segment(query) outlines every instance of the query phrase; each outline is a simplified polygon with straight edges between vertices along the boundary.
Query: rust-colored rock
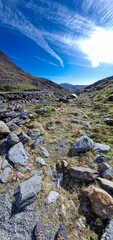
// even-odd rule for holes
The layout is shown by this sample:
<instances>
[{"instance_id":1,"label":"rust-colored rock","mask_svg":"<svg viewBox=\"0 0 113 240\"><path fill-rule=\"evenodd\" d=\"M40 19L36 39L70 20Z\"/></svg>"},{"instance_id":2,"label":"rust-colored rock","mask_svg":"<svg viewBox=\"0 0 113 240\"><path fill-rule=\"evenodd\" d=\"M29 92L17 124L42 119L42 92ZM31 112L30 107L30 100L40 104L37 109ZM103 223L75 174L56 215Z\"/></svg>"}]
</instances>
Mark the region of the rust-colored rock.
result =
<instances>
[{"instance_id":1,"label":"rust-colored rock","mask_svg":"<svg viewBox=\"0 0 113 240\"><path fill-rule=\"evenodd\" d=\"M70 170L70 175L78 179L89 181L92 181L98 177L99 173L96 171L92 169L83 167L71 167Z\"/></svg>"},{"instance_id":2,"label":"rust-colored rock","mask_svg":"<svg viewBox=\"0 0 113 240\"><path fill-rule=\"evenodd\" d=\"M11 132L10 131L6 124L5 125L4 121L0 121L0 134L7 135Z\"/></svg>"},{"instance_id":3,"label":"rust-colored rock","mask_svg":"<svg viewBox=\"0 0 113 240\"><path fill-rule=\"evenodd\" d=\"M93 209L95 213L103 219L109 218L112 214L113 216L113 198L105 191L97 187L91 186L89 187L84 189L84 194L90 199L92 206Z\"/></svg>"},{"instance_id":4,"label":"rust-colored rock","mask_svg":"<svg viewBox=\"0 0 113 240\"><path fill-rule=\"evenodd\" d=\"M23 131L22 130L20 127L13 131L14 134L19 135L21 135L19 134Z\"/></svg>"}]
</instances>

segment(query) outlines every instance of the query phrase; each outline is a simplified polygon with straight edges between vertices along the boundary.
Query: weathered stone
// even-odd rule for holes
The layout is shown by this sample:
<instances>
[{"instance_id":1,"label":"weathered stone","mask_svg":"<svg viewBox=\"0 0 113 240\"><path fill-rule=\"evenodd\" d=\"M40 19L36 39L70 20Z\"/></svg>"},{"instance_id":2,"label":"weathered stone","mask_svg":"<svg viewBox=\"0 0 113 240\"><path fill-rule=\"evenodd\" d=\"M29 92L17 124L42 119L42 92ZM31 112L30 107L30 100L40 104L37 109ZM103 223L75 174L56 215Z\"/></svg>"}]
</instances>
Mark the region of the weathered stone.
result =
<instances>
[{"instance_id":1,"label":"weathered stone","mask_svg":"<svg viewBox=\"0 0 113 240\"><path fill-rule=\"evenodd\" d=\"M33 132L30 136L31 139L34 140L40 136L40 133L38 132Z\"/></svg>"},{"instance_id":2,"label":"weathered stone","mask_svg":"<svg viewBox=\"0 0 113 240\"><path fill-rule=\"evenodd\" d=\"M80 121L77 119L75 119L71 121L71 123L80 124Z\"/></svg>"},{"instance_id":3,"label":"weathered stone","mask_svg":"<svg viewBox=\"0 0 113 240\"><path fill-rule=\"evenodd\" d=\"M98 179L97 177L97 180L101 185L105 190L106 188L106 191L109 190L112 192L113 192L113 182L109 180L99 177Z\"/></svg>"},{"instance_id":4,"label":"weathered stone","mask_svg":"<svg viewBox=\"0 0 113 240\"><path fill-rule=\"evenodd\" d=\"M43 179L39 176L36 175L31 178L21 183L18 188L14 191L15 203L16 207L19 209L21 209L30 204L36 199L37 199L37 193L39 193L41 189L42 180Z\"/></svg>"},{"instance_id":5,"label":"weathered stone","mask_svg":"<svg viewBox=\"0 0 113 240\"><path fill-rule=\"evenodd\" d=\"M103 120L106 124L111 125L113 125L113 119L108 118L104 118Z\"/></svg>"},{"instance_id":6,"label":"weathered stone","mask_svg":"<svg viewBox=\"0 0 113 240\"><path fill-rule=\"evenodd\" d=\"M11 170L12 169L8 167L4 169L4 170L0 175L0 182L5 183L7 182L9 175L9 174Z\"/></svg>"},{"instance_id":7,"label":"weathered stone","mask_svg":"<svg viewBox=\"0 0 113 240\"><path fill-rule=\"evenodd\" d=\"M61 163L62 167L66 168L68 166L68 162L64 160L62 160Z\"/></svg>"},{"instance_id":8,"label":"weathered stone","mask_svg":"<svg viewBox=\"0 0 113 240\"><path fill-rule=\"evenodd\" d=\"M37 163L40 164L41 167L45 166L46 164L43 158L39 157L37 159Z\"/></svg>"},{"instance_id":9,"label":"weathered stone","mask_svg":"<svg viewBox=\"0 0 113 240\"><path fill-rule=\"evenodd\" d=\"M97 143L95 143L94 147L94 151L97 152L99 152L106 153L110 151L110 146L108 145Z\"/></svg>"},{"instance_id":10,"label":"weathered stone","mask_svg":"<svg viewBox=\"0 0 113 240\"><path fill-rule=\"evenodd\" d=\"M24 144L30 141L30 137L23 131L22 131L19 136L20 143L21 142Z\"/></svg>"},{"instance_id":11,"label":"weathered stone","mask_svg":"<svg viewBox=\"0 0 113 240\"><path fill-rule=\"evenodd\" d=\"M41 153L46 157L49 157L50 154L47 149L43 146L41 146L40 149Z\"/></svg>"},{"instance_id":12,"label":"weathered stone","mask_svg":"<svg viewBox=\"0 0 113 240\"><path fill-rule=\"evenodd\" d=\"M98 165L98 170L100 173L100 174L102 177L107 179L110 180L113 178L113 170L111 166L105 163L102 163Z\"/></svg>"},{"instance_id":13,"label":"weathered stone","mask_svg":"<svg viewBox=\"0 0 113 240\"><path fill-rule=\"evenodd\" d=\"M35 112L39 114L44 112L48 110L47 109L42 107L42 108L39 109Z\"/></svg>"},{"instance_id":14,"label":"weathered stone","mask_svg":"<svg viewBox=\"0 0 113 240\"><path fill-rule=\"evenodd\" d=\"M2 121L0 121L0 134L8 135L10 132L10 131L7 125Z\"/></svg>"},{"instance_id":15,"label":"weathered stone","mask_svg":"<svg viewBox=\"0 0 113 240\"><path fill-rule=\"evenodd\" d=\"M91 138L90 140L90 138L86 136L82 136L82 137L76 140L72 145L70 149L68 154L70 155L68 156L73 156L77 154L75 153L84 153L92 149L93 147L93 142Z\"/></svg>"},{"instance_id":16,"label":"weathered stone","mask_svg":"<svg viewBox=\"0 0 113 240\"><path fill-rule=\"evenodd\" d=\"M28 158L26 154L23 146L21 142L18 143L12 147L10 149L8 153L8 159L14 164L18 164L24 166L28 163L27 162Z\"/></svg>"},{"instance_id":17,"label":"weathered stone","mask_svg":"<svg viewBox=\"0 0 113 240\"><path fill-rule=\"evenodd\" d=\"M33 142L35 143L31 144L31 148L34 149L44 142L44 138L41 136L40 136Z\"/></svg>"},{"instance_id":18,"label":"weathered stone","mask_svg":"<svg viewBox=\"0 0 113 240\"><path fill-rule=\"evenodd\" d=\"M84 194L90 199L92 206L93 209L95 213L103 219L105 219L111 216L112 214L113 216L113 198L105 191L99 188L92 186L89 187L84 189Z\"/></svg>"},{"instance_id":19,"label":"weathered stone","mask_svg":"<svg viewBox=\"0 0 113 240\"><path fill-rule=\"evenodd\" d=\"M64 150L66 147L66 139L65 138L59 141L55 144L55 152L59 155L61 155Z\"/></svg>"},{"instance_id":20,"label":"weathered stone","mask_svg":"<svg viewBox=\"0 0 113 240\"><path fill-rule=\"evenodd\" d=\"M111 160L111 159L103 155L99 155L101 156L97 156L94 160L93 163L102 164L100 163L106 162Z\"/></svg>"},{"instance_id":21,"label":"weathered stone","mask_svg":"<svg viewBox=\"0 0 113 240\"><path fill-rule=\"evenodd\" d=\"M78 179L89 181L93 181L95 179L99 176L99 173L98 172L94 170L89 168L79 167L73 167L71 168L70 169L70 175Z\"/></svg>"},{"instance_id":22,"label":"weathered stone","mask_svg":"<svg viewBox=\"0 0 113 240\"><path fill-rule=\"evenodd\" d=\"M91 128L91 125L89 123L85 123L84 126L88 128Z\"/></svg>"},{"instance_id":23,"label":"weathered stone","mask_svg":"<svg viewBox=\"0 0 113 240\"><path fill-rule=\"evenodd\" d=\"M5 158L2 162L1 167L2 171L6 166L9 167L10 165L6 159Z\"/></svg>"},{"instance_id":24,"label":"weathered stone","mask_svg":"<svg viewBox=\"0 0 113 240\"><path fill-rule=\"evenodd\" d=\"M19 141L19 139L14 133L10 132L7 139L7 143L11 146L12 146L18 143Z\"/></svg>"},{"instance_id":25,"label":"weathered stone","mask_svg":"<svg viewBox=\"0 0 113 240\"><path fill-rule=\"evenodd\" d=\"M52 204L50 203L56 202L57 198L59 197L59 193L54 191L51 191L46 199L46 203L45 201L46 205Z\"/></svg>"}]
</instances>

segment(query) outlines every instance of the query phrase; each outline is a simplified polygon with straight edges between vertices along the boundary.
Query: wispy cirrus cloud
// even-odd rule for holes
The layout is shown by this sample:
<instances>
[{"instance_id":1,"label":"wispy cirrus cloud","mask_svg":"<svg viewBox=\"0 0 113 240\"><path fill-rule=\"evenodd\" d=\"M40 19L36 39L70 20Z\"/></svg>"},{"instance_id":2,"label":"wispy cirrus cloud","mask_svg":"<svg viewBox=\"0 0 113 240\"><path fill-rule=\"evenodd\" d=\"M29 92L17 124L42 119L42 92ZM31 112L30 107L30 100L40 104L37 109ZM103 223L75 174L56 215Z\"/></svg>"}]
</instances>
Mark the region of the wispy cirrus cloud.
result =
<instances>
[{"instance_id":1,"label":"wispy cirrus cloud","mask_svg":"<svg viewBox=\"0 0 113 240\"><path fill-rule=\"evenodd\" d=\"M54 58L58 60L63 67L63 57L59 57L62 55L72 56L76 56L80 54L85 55L86 59L92 60L91 58L92 54L92 50L88 49L86 52L86 47L83 47L84 43L88 44L93 48L89 42L94 34L98 32L98 29L103 29L106 31L110 30L111 32L113 29L113 0L82 0L84 1L76 0L71 0L68 4L62 0L60 2L56 0L27 0L29 1L21 0L0 0L0 19L2 23L7 25L16 29L29 38L33 40L36 44L42 48L47 52ZM94 44L95 48L95 51L98 51L101 42L98 38L98 43ZM103 43L103 52L106 45L108 43ZM56 64L50 62L48 63L56 66ZM102 62L102 58L99 54L99 58ZM45 59L40 58L41 62Z\"/></svg>"},{"instance_id":2,"label":"wispy cirrus cloud","mask_svg":"<svg viewBox=\"0 0 113 240\"><path fill-rule=\"evenodd\" d=\"M38 56L33 56L36 58L42 61L54 66L58 67L58 65L52 62L48 61L45 59Z\"/></svg>"}]
</instances>

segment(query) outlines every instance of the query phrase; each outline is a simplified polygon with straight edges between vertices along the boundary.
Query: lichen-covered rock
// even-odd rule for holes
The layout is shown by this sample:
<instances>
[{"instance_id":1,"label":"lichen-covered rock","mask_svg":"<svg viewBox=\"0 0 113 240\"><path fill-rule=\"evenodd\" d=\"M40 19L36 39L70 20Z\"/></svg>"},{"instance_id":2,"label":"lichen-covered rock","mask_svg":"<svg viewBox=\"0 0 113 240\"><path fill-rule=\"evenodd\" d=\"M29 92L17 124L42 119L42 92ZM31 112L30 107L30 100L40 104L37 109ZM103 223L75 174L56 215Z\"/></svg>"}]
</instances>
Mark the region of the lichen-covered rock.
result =
<instances>
[{"instance_id":1,"label":"lichen-covered rock","mask_svg":"<svg viewBox=\"0 0 113 240\"><path fill-rule=\"evenodd\" d=\"M11 132L10 131L7 125L2 121L0 121L0 134L7 135Z\"/></svg>"},{"instance_id":2,"label":"lichen-covered rock","mask_svg":"<svg viewBox=\"0 0 113 240\"><path fill-rule=\"evenodd\" d=\"M112 214L113 216L113 199L107 192L102 189L101 189L97 187L91 186L89 187L84 189L84 194L90 199L92 207L95 213L103 219L105 219L111 216Z\"/></svg>"},{"instance_id":3,"label":"lichen-covered rock","mask_svg":"<svg viewBox=\"0 0 113 240\"><path fill-rule=\"evenodd\" d=\"M22 143L20 142L16 144L12 147L10 149L8 152L8 159L14 164L18 164L24 166L28 163L27 162L28 158L26 154Z\"/></svg>"},{"instance_id":4,"label":"lichen-covered rock","mask_svg":"<svg viewBox=\"0 0 113 240\"><path fill-rule=\"evenodd\" d=\"M70 149L68 154L70 155L68 156L73 156L77 154L75 153L84 153L92 149L93 147L93 140L86 136L82 136L82 137L76 140L72 145Z\"/></svg>"},{"instance_id":5,"label":"lichen-covered rock","mask_svg":"<svg viewBox=\"0 0 113 240\"><path fill-rule=\"evenodd\" d=\"M108 145L97 143L95 143L94 147L94 151L97 152L99 152L106 153L110 151L110 146Z\"/></svg>"},{"instance_id":6,"label":"lichen-covered rock","mask_svg":"<svg viewBox=\"0 0 113 240\"><path fill-rule=\"evenodd\" d=\"M98 171L93 170L93 169L81 167L71 167L70 170L70 175L78 179L89 181L91 181L97 178L99 175Z\"/></svg>"}]
</instances>

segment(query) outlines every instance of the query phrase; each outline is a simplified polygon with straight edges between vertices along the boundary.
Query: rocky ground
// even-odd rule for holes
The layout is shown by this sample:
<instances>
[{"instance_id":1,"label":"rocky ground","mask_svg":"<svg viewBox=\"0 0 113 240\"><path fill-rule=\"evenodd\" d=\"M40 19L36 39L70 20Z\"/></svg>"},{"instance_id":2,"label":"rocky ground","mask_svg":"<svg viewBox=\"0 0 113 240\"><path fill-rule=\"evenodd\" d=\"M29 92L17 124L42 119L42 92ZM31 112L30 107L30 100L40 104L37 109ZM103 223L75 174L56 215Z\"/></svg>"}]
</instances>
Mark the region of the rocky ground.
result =
<instances>
[{"instance_id":1,"label":"rocky ground","mask_svg":"<svg viewBox=\"0 0 113 240\"><path fill-rule=\"evenodd\" d=\"M67 229L68 239L81 240L89 239L94 240L100 239L105 240L109 240L113 239L113 229L112 231L113 222L112 218L113 214L113 181L113 161L112 156L113 152L112 143L112 137L113 131L111 121L112 105L110 102L110 112L108 112L108 103L101 107L101 109L98 109L97 98L93 104L91 94L80 94L77 99L73 97L54 99L56 98L40 99L34 101L25 99L5 99L5 95L0 101L0 183L1 190L0 199L0 233L1 239L15 239L19 240L24 239L35 239L33 231L37 221L41 221L43 228L46 240L53 240L61 224L64 223ZM110 118L110 125L107 119Z\"/></svg>"}]
</instances>

